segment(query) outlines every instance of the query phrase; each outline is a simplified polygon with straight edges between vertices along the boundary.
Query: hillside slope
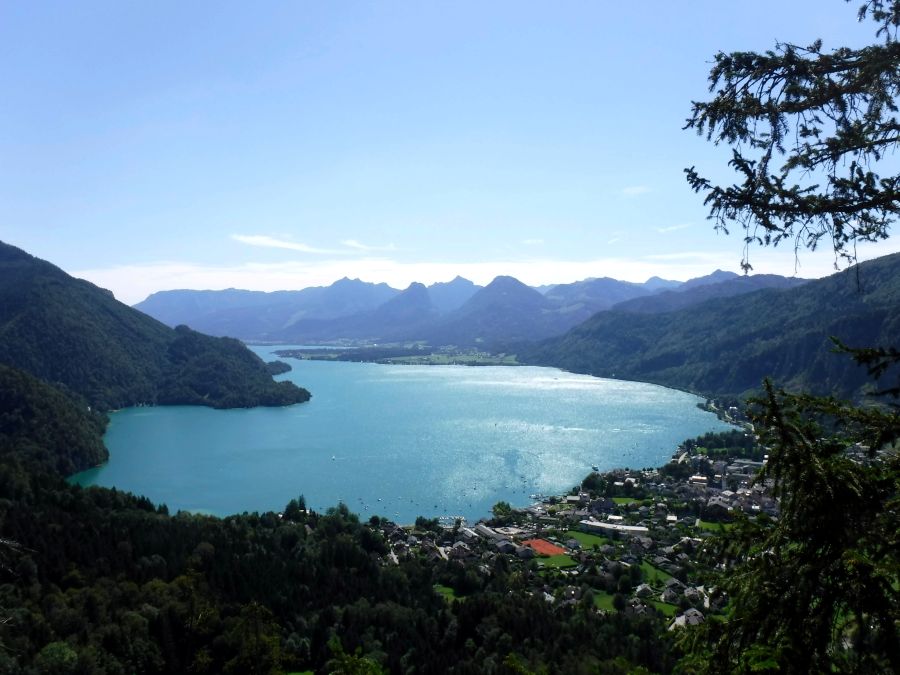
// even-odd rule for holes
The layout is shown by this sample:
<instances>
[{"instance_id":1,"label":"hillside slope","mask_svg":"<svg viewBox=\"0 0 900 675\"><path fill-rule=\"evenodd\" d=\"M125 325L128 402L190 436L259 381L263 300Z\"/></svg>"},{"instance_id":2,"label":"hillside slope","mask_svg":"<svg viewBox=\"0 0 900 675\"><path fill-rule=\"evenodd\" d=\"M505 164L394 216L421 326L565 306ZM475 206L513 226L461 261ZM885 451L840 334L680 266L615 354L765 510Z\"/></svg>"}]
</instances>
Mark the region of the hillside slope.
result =
<instances>
[{"instance_id":1,"label":"hillside slope","mask_svg":"<svg viewBox=\"0 0 900 675\"><path fill-rule=\"evenodd\" d=\"M832 276L789 289L768 289L728 298L716 298L673 312L650 314L629 313L616 309L598 314L561 337L549 339L519 354L523 361L602 376L648 381L709 395L740 395L758 388L766 375L786 387L842 396L859 396L867 381L866 372L846 356L833 354L832 335L853 347L895 343L900 331L900 253L868 262Z\"/></svg>"},{"instance_id":2,"label":"hillside slope","mask_svg":"<svg viewBox=\"0 0 900 675\"><path fill-rule=\"evenodd\" d=\"M310 393L290 383L274 383L262 360L234 339L208 337L181 326L177 331L115 300L111 293L85 281L73 278L53 265L0 242L0 363L20 369L46 382L60 386L83 397L90 405L103 410L143 403L198 404L219 407L247 407L257 405L285 405L308 400Z\"/></svg>"},{"instance_id":3,"label":"hillside slope","mask_svg":"<svg viewBox=\"0 0 900 675\"><path fill-rule=\"evenodd\" d=\"M710 299L736 296L767 288L792 288L804 284L808 280L774 275L759 274L750 276L735 276L719 282L696 285L692 285L688 282L678 289L666 291L653 295L635 298L616 304L613 309L630 312L645 313L658 313L674 311L698 304Z\"/></svg>"},{"instance_id":4,"label":"hillside slope","mask_svg":"<svg viewBox=\"0 0 900 675\"><path fill-rule=\"evenodd\" d=\"M107 459L108 453L102 441L107 419L104 414L91 409L86 403L20 370L0 364L0 456L6 458L12 456L25 461L36 461L64 475L101 463Z\"/></svg>"}]
</instances>

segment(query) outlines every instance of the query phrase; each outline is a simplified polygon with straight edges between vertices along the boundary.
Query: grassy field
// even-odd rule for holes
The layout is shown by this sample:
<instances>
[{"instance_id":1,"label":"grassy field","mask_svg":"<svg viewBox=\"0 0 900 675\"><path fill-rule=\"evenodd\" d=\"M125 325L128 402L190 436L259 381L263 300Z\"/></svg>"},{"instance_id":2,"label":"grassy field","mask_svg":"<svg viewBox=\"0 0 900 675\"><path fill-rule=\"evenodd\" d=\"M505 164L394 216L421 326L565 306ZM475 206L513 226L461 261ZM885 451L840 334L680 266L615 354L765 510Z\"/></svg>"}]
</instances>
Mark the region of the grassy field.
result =
<instances>
[{"instance_id":1,"label":"grassy field","mask_svg":"<svg viewBox=\"0 0 900 675\"><path fill-rule=\"evenodd\" d=\"M439 594L445 597L449 601L458 599L454 589L448 586L443 585L439 584L435 584L433 588Z\"/></svg>"},{"instance_id":2,"label":"grassy field","mask_svg":"<svg viewBox=\"0 0 900 675\"><path fill-rule=\"evenodd\" d=\"M666 616L669 617L674 617L678 611L678 607L674 605L654 600L649 601L649 603Z\"/></svg>"},{"instance_id":3,"label":"grassy field","mask_svg":"<svg viewBox=\"0 0 900 675\"><path fill-rule=\"evenodd\" d=\"M583 532L570 530L566 532L562 535L562 540L573 539L579 542L582 548L587 549L591 549L595 544L599 546L609 543L607 538L600 536Z\"/></svg>"},{"instance_id":4,"label":"grassy field","mask_svg":"<svg viewBox=\"0 0 900 675\"><path fill-rule=\"evenodd\" d=\"M612 501L618 505L628 505L640 501L629 497L612 497Z\"/></svg>"},{"instance_id":5,"label":"grassy field","mask_svg":"<svg viewBox=\"0 0 900 675\"><path fill-rule=\"evenodd\" d=\"M700 520L699 525L700 529L716 533L726 531L734 527L734 523L719 523Z\"/></svg>"},{"instance_id":6,"label":"grassy field","mask_svg":"<svg viewBox=\"0 0 900 675\"><path fill-rule=\"evenodd\" d=\"M652 586L657 586L665 583L669 579L671 578L671 575L664 571L655 567L646 561L642 561L640 566L644 574L644 578L645 582Z\"/></svg>"},{"instance_id":7,"label":"grassy field","mask_svg":"<svg viewBox=\"0 0 900 675\"><path fill-rule=\"evenodd\" d=\"M538 564L546 568L564 568L575 567L578 563L568 555L564 554L537 558Z\"/></svg>"},{"instance_id":8,"label":"grassy field","mask_svg":"<svg viewBox=\"0 0 900 675\"><path fill-rule=\"evenodd\" d=\"M596 608L608 611L614 611L613 600L613 595L601 590L596 589L592 589L594 604Z\"/></svg>"}]
</instances>

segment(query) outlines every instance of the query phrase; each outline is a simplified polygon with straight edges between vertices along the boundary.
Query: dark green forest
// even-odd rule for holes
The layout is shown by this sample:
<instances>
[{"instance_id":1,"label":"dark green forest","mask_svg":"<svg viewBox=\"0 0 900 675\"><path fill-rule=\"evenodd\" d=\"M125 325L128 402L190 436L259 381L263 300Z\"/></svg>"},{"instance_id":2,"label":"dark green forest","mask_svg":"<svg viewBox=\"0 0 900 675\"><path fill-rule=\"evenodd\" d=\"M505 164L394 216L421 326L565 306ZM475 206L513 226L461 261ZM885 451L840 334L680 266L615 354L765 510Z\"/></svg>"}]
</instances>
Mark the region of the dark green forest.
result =
<instances>
[{"instance_id":1,"label":"dark green forest","mask_svg":"<svg viewBox=\"0 0 900 675\"><path fill-rule=\"evenodd\" d=\"M0 452L5 457L16 457L22 460L34 460L62 475L68 475L84 468L104 462L109 456L102 439L108 419L105 414L91 409L83 399L51 386L22 371L0 364Z\"/></svg>"},{"instance_id":2,"label":"dark green forest","mask_svg":"<svg viewBox=\"0 0 900 675\"><path fill-rule=\"evenodd\" d=\"M175 330L115 300L112 294L87 282L73 278L51 264L0 242L0 362L27 372L40 379L83 397L89 405L104 411L139 404L195 404L222 408L261 405L286 405L308 400L310 394L292 383L274 383L264 362L235 339L208 337L182 326Z\"/></svg>"},{"instance_id":3,"label":"dark green forest","mask_svg":"<svg viewBox=\"0 0 900 675\"><path fill-rule=\"evenodd\" d=\"M302 497L287 505L283 515L272 513L235 515L223 519L183 513L172 515L143 498L112 490L68 485L47 460L37 441L35 453L5 452L0 459L1 584L0 589L0 672L71 673L265 673L296 669L326 670L338 650L373 669L377 663L391 672L524 672L629 672L639 664L653 671L670 671L677 654L656 617L603 616L584 604L558 610L537 597L511 592L519 583L510 571L498 566L486 582L476 577L475 595L450 604L432 588L441 569L414 558L389 567L379 561L387 546L381 535L341 506L322 515L305 511ZM42 442L54 447L67 443L64 429L44 432Z\"/></svg>"}]
</instances>

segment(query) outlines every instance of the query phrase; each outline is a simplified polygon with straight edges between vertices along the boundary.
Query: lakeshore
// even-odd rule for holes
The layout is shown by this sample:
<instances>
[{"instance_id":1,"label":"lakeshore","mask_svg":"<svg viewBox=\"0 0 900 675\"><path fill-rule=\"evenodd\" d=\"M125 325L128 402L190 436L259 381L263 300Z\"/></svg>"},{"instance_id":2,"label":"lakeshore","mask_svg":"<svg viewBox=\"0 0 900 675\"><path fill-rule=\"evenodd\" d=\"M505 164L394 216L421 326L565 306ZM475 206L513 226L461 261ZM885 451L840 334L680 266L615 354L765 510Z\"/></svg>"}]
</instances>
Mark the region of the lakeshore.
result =
<instances>
[{"instance_id":1,"label":"lakeshore","mask_svg":"<svg viewBox=\"0 0 900 675\"><path fill-rule=\"evenodd\" d=\"M225 515L237 512L275 510L302 493L311 507L321 510L342 501L365 517L375 514L400 522L413 522L417 516L477 519L486 516L498 500L525 506L531 495L559 493L577 483L595 466L601 469L655 466L665 461L684 438L729 426L697 407L698 398L674 390L637 383L601 379L544 368L526 367L401 366L327 361L292 361L294 369L278 378L297 378L315 393L309 404L285 408L218 411L192 407L135 408L113 413L106 439L112 456L108 464L75 477L76 482L124 488L176 509ZM277 347L254 347L259 355L270 362Z\"/></svg>"},{"instance_id":2,"label":"lakeshore","mask_svg":"<svg viewBox=\"0 0 900 675\"><path fill-rule=\"evenodd\" d=\"M517 572L523 581L522 591L537 596L554 606L583 605L601 613L618 611L637 616L657 617L670 631L723 616L728 599L713 583L714 573L699 557L706 538L729 531L736 518L778 518L780 506L771 494L771 482L755 478L766 461L752 434L738 428L725 433L704 435L723 447L705 448L695 438L679 445L669 462L656 469L593 472L571 490L519 509L502 502L494 505L492 517L473 523L458 521L449 526L421 516L413 525L401 526L387 519L371 518L367 526L381 533L388 546L383 563L397 565L416 558L431 566L437 582L433 590L450 602L462 602L501 570L506 574Z\"/></svg>"}]
</instances>

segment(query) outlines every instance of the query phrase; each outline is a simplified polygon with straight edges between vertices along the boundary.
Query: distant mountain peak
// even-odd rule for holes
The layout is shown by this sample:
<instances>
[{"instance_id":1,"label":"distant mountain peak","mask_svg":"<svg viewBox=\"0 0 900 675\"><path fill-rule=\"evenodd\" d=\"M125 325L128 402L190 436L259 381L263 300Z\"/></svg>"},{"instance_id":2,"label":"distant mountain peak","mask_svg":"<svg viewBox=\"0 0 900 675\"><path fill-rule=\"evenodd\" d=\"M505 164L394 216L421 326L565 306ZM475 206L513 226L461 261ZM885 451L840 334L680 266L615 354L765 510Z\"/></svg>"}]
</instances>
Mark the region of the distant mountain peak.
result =
<instances>
[{"instance_id":1,"label":"distant mountain peak","mask_svg":"<svg viewBox=\"0 0 900 675\"><path fill-rule=\"evenodd\" d=\"M690 279L679 286L678 290L685 290L699 286L719 283L730 280L742 276L734 272L717 269L710 274Z\"/></svg>"},{"instance_id":2,"label":"distant mountain peak","mask_svg":"<svg viewBox=\"0 0 900 675\"><path fill-rule=\"evenodd\" d=\"M458 275L450 281L433 283L428 288L434 308L441 314L446 314L460 307L467 301L481 288L469 280Z\"/></svg>"},{"instance_id":3,"label":"distant mountain peak","mask_svg":"<svg viewBox=\"0 0 900 675\"><path fill-rule=\"evenodd\" d=\"M533 289L514 277L507 275L499 275L492 280L484 289L510 287L527 289L533 291Z\"/></svg>"},{"instance_id":4,"label":"distant mountain peak","mask_svg":"<svg viewBox=\"0 0 900 675\"><path fill-rule=\"evenodd\" d=\"M681 286L683 282L664 279L658 276L652 276L642 284L645 288L651 291L673 290Z\"/></svg>"},{"instance_id":5,"label":"distant mountain peak","mask_svg":"<svg viewBox=\"0 0 900 675\"><path fill-rule=\"evenodd\" d=\"M461 307L459 311L468 311L474 309L482 309L491 305L518 306L523 307L527 305L538 307L550 305L549 301L539 292L515 278L507 275L502 275L497 277L486 286L476 292L466 304Z\"/></svg>"}]
</instances>

